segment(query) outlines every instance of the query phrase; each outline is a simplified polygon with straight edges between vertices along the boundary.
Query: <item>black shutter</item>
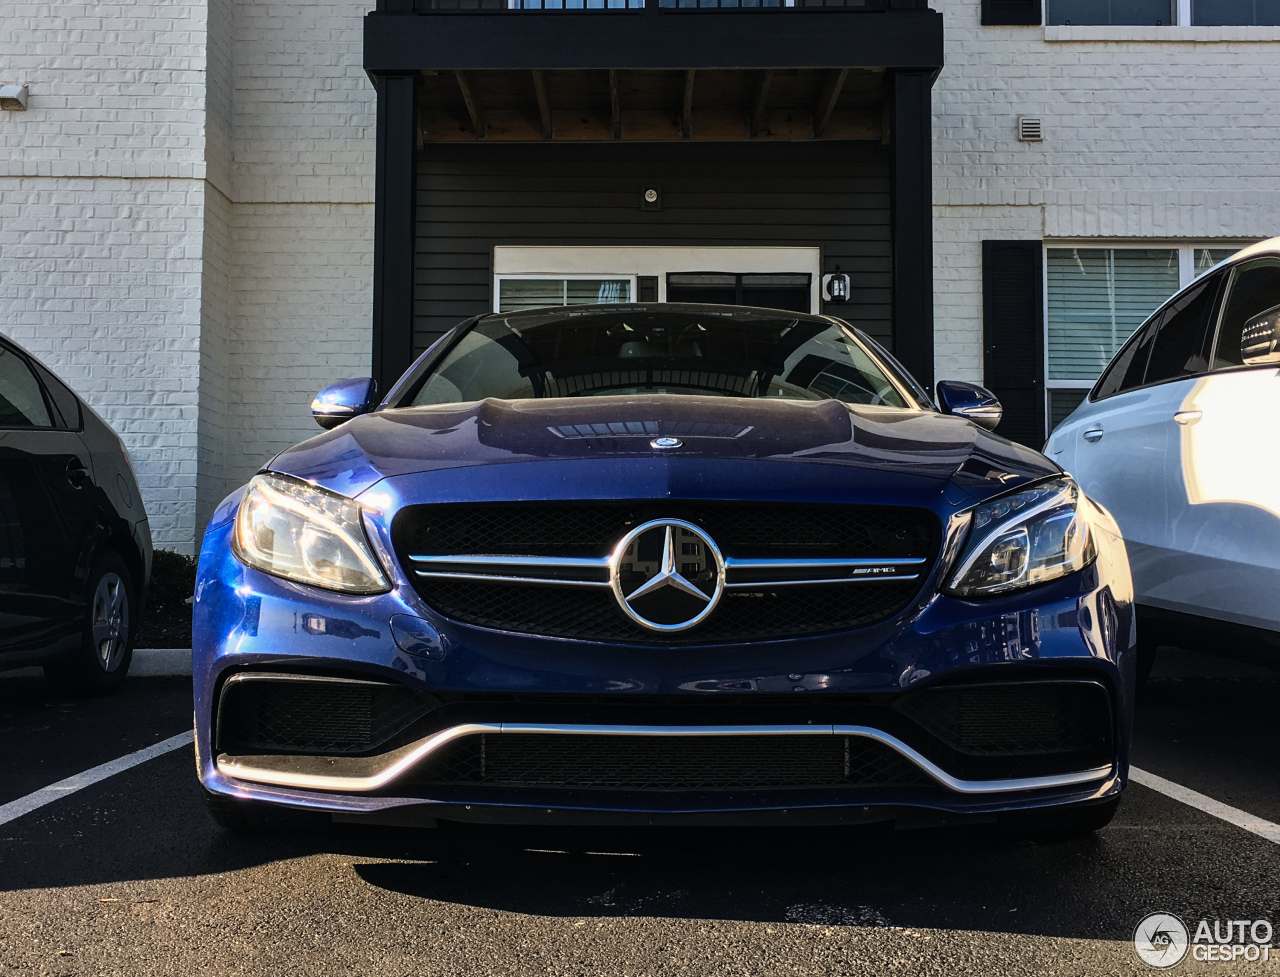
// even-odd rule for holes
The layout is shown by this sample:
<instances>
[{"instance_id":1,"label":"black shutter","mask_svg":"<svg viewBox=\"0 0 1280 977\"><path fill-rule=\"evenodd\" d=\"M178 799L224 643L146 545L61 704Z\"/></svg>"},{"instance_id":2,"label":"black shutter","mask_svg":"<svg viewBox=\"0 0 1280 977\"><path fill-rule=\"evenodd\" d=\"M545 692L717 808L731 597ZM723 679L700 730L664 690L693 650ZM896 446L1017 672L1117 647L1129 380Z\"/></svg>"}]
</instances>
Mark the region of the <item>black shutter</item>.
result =
<instances>
[{"instance_id":1,"label":"black shutter","mask_svg":"<svg viewBox=\"0 0 1280 977\"><path fill-rule=\"evenodd\" d=\"M983 331L985 384L1001 401L1005 412L996 433L1039 450L1045 439L1043 268L1041 241L983 241Z\"/></svg>"},{"instance_id":2,"label":"black shutter","mask_svg":"<svg viewBox=\"0 0 1280 977\"><path fill-rule=\"evenodd\" d=\"M986 26L1038 26L1042 23L1041 12L1041 0L981 0L981 25Z\"/></svg>"}]
</instances>

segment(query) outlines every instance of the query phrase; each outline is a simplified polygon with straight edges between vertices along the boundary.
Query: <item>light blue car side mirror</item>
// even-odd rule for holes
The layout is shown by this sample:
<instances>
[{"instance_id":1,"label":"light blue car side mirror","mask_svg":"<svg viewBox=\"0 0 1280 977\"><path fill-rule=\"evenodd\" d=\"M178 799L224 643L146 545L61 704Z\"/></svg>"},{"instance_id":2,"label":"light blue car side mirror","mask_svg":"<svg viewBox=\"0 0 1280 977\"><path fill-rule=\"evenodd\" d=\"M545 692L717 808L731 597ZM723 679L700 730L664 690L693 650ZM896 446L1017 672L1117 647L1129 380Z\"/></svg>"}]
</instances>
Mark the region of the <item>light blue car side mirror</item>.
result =
<instances>
[{"instance_id":1,"label":"light blue car side mirror","mask_svg":"<svg viewBox=\"0 0 1280 977\"><path fill-rule=\"evenodd\" d=\"M962 417L972 421L987 430L992 430L998 425L1002 417L1002 406L996 397L986 388L969 382L941 380L936 384L937 404L942 413Z\"/></svg>"},{"instance_id":2,"label":"light blue car side mirror","mask_svg":"<svg viewBox=\"0 0 1280 977\"><path fill-rule=\"evenodd\" d=\"M351 378L339 381L323 389L312 402L311 409L314 418L322 428L331 429L356 416L367 413L377 406L377 383L371 378Z\"/></svg>"}]
</instances>

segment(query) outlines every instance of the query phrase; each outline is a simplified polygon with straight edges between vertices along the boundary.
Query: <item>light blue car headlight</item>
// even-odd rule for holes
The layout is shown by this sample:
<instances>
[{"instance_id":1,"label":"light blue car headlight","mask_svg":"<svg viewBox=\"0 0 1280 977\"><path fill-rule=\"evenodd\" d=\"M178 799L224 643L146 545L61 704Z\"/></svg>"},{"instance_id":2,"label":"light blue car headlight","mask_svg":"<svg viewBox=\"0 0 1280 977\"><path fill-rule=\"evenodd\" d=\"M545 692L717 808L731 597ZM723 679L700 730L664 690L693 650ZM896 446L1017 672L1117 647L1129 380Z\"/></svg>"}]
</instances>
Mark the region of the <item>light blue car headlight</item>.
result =
<instances>
[{"instance_id":1,"label":"light blue car headlight","mask_svg":"<svg viewBox=\"0 0 1280 977\"><path fill-rule=\"evenodd\" d=\"M1088 521L1082 512L1083 495L1073 479L1063 476L988 502L974 509L964 553L946 588L951 594L967 598L991 596L1054 580L1084 568L1097 556Z\"/></svg>"},{"instance_id":2,"label":"light blue car headlight","mask_svg":"<svg viewBox=\"0 0 1280 977\"><path fill-rule=\"evenodd\" d=\"M329 590L352 594L382 593L390 589L388 578L372 551L363 527L361 506L353 500L302 481L273 474L260 474L252 479L238 509L232 543L233 552L243 563L266 573Z\"/></svg>"}]
</instances>

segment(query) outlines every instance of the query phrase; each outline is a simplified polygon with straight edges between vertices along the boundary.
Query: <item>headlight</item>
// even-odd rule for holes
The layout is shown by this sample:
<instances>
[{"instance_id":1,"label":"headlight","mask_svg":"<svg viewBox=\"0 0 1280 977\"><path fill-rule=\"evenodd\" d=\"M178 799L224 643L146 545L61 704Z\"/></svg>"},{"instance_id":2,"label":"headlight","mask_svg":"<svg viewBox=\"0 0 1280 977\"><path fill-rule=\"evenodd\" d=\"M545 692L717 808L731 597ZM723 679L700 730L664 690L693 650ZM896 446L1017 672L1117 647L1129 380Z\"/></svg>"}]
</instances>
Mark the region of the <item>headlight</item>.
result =
<instances>
[{"instance_id":1,"label":"headlight","mask_svg":"<svg viewBox=\"0 0 1280 977\"><path fill-rule=\"evenodd\" d=\"M965 551L947 589L954 595L965 597L984 597L1050 581L1082 569L1095 558L1096 550L1082 507L1083 495L1070 477L1061 477L986 503L974 510Z\"/></svg>"},{"instance_id":2,"label":"headlight","mask_svg":"<svg viewBox=\"0 0 1280 977\"><path fill-rule=\"evenodd\" d=\"M242 562L266 573L318 587L353 594L371 594L390 590L389 580L370 549L361 519L361 508L355 501L284 476L264 474L253 477L240 505L233 536L233 551Z\"/></svg>"}]
</instances>

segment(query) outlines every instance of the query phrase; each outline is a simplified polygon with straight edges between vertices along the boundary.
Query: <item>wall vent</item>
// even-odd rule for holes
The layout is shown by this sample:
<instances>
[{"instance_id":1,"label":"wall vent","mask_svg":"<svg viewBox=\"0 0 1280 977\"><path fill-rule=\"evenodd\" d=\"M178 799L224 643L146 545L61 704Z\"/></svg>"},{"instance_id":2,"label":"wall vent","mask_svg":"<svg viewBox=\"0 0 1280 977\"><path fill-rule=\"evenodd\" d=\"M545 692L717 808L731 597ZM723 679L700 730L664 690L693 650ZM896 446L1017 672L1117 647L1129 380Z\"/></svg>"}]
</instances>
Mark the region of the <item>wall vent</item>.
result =
<instances>
[{"instance_id":1,"label":"wall vent","mask_svg":"<svg viewBox=\"0 0 1280 977\"><path fill-rule=\"evenodd\" d=\"M1020 116L1018 120L1018 140L1026 142L1039 142L1043 140L1043 126L1041 117Z\"/></svg>"}]
</instances>

